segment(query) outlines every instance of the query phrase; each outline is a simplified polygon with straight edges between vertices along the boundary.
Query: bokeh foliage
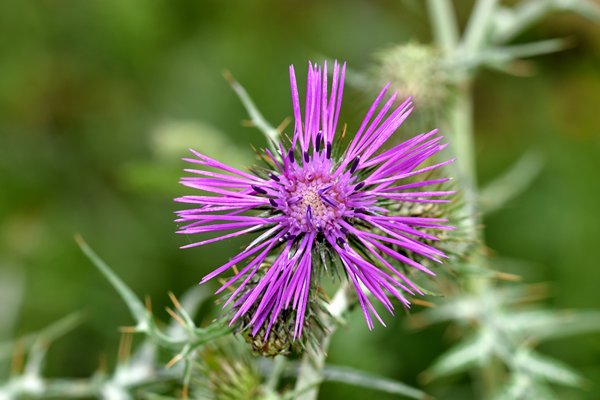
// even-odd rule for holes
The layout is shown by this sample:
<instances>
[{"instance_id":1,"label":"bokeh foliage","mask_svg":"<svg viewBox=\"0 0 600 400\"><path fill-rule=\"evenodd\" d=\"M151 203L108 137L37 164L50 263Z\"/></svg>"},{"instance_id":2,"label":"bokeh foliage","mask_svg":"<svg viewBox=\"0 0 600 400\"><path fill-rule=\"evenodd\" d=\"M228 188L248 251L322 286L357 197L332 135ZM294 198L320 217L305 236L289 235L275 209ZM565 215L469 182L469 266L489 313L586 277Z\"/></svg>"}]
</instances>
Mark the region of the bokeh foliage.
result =
<instances>
[{"instance_id":1,"label":"bokeh foliage","mask_svg":"<svg viewBox=\"0 0 600 400\"><path fill-rule=\"evenodd\" d=\"M85 377L96 368L100 354L107 353L109 362L116 357L117 327L131 322L118 296L81 255L72 238L79 231L137 293L151 295L158 314L168 302L167 290L180 294L241 244L235 241L187 251L176 249L187 240L174 235L172 198L184 192L176 183L184 163L179 161L188 146L243 164L254 159L249 144L265 142L258 132L239 124L247 115L221 74L226 67L241 81L269 120L276 123L291 114L286 66L325 56L346 59L354 70L368 69L375 51L409 40L429 41L426 12L418 1L258 1L236 2L204 1L125 1L11 0L0 3L0 297L8 297L0 315L0 332L5 338L39 329L76 309L86 311L86 323L50 348L49 373ZM493 179L527 150L534 149L544 158L544 168L527 192L485 219L487 242L499 255L499 268L522 276L525 281L550 281L555 290L547 301L560 308L600 308L595 282L600 282L594 251L600 236L600 179L600 120L596 112L600 99L600 27L564 13L529 31L517 41L567 36L571 44L566 50L519 65L518 71L531 77L513 77L486 70L475 86L478 166L482 183ZM418 377L447 346L443 326L406 334L403 318L389 319L391 327L369 333L357 313L336 336L330 361L393 377L418 386ZM581 396L591 398L600 390L600 343L591 334L574 341L554 341L543 350L578 368L591 383ZM370 100L351 90L345 100L343 119L352 125ZM369 392L325 383L324 397L365 398ZM436 393L441 397L464 398L469 389L455 382L456 393ZM470 2L461 2L464 19ZM22 304L15 301L22 284Z\"/></svg>"}]
</instances>

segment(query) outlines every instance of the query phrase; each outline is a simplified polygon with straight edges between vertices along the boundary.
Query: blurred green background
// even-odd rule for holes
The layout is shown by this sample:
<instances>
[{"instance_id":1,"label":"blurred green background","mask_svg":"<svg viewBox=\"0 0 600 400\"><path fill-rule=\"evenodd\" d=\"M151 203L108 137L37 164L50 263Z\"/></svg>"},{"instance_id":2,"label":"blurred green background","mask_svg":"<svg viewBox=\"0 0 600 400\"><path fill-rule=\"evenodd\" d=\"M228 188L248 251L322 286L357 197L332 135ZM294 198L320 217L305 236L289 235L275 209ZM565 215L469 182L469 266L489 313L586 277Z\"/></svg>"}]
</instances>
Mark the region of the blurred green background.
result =
<instances>
[{"instance_id":1,"label":"blurred green background","mask_svg":"<svg viewBox=\"0 0 600 400\"><path fill-rule=\"evenodd\" d=\"M241 166L254 161L250 143L265 143L259 131L241 126L246 113L220 73L228 68L246 88L269 120L276 124L291 114L287 69L292 62L303 77L306 61L324 56L346 60L355 71L368 68L375 50L410 40L430 41L427 13L420 1L379 0L269 1L11 0L0 3L0 340L39 329L74 310L84 310L88 316L83 325L50 348L49 375L88 376L96 369L101 353L113 361L119 336L117 327L131 324L125 305L74 245L73 234L80 233L137 293L150 295L157 313L166 319L167 290L179 293L196 284L209 269L222 262L242 243L237 240L185 251L177 249L189 239L175 235L173 198L186 192L177 183L188 146ZM563 308L600 308L600 269L596 260L600 238L600 27L571 14L552 16L517 40L571 37L573 46L565 51L533 60L530 77L514 77L484 70L475 86L477 147L480 181L484 184L532 148L545 158L544 170L527 192L485 220L486 236L492 251L512 261L506 267L529 282L552 282L551 305ZM386 319L392 326L369 332L357 313L347 328L336 334L330 361L386 375L418 386L420 374L450 342L444 326L417 332L407 330L402 317ZM557 341L543 350L580 369L593 384L580 396L591 399L600 392L600 348L599 338L589 335L575 341ZM369 100L356 91L348 90L343 119L353 124ZM323 398L366 398L374 393L335 384L324 384ZM453 383L456 398L469 398L465 377ZM425 389L445 399L447 382L429 384ZM472 2L464 1L459 12L463 22Z\"/></svg>"}]
</instances>

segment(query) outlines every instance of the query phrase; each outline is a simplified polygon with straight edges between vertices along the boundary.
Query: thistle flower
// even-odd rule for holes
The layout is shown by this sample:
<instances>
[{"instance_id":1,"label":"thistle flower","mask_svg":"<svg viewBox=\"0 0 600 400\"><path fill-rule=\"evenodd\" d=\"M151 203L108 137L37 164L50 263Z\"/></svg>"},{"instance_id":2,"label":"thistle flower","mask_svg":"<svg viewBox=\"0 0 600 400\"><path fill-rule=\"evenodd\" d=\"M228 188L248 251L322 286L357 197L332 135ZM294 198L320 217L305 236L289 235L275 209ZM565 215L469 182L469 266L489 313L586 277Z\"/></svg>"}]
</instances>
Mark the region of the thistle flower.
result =
<instances>
[{"instance_id":1,"label":"thistle flower","mask_svg":"<svg viewBox=\"0 0 600 400\"><path fill-rule=\"evenodd\" d=\"M449 70L444 66L440 52L432 46L414 43L407 43L379 51L375 55L375 64L372 70L374 79L383 84L390 82L392 89L397 90L402 97L412 97L419 110L440 110L448 103L452 90Z\"/></svg>"},{"instance_id":2,"label":"thistle flower","mask_svg":"<svg viewBox=\"0 0 600 400\"><path fill-rule=\"evenodd\" d=\"M374 297L393 315L393 305L388 296L395 297L406 307L410 305L405 295L423 294L399 269L399 264L434 275L432 271L407 255L412 253L439 263L446 255L428 243L438 239L424 230L449 230L446 219L399 215L392 210L400 203L433 203L450 201L442 198L454 192L437 190L424 191L420 188L440 184L450 178L415 180L417 176L436 170L452 160L422 166L426 161L446 147L436 130L416 136L387 150L381 148L413 110L410 98L397 105L396 94L384 101L389 84L381 90L349 144L344 149L341 142L345 132L337 134L346 68L335 62L330 86L327 66L309 65L303 114L294 69L290 66L291 93L295 126L288 145L280 144L278 151L264 150L266 166L251 173L239 170L192 150L194 157L183 160L199 165L201 169L185 169L196 176L182 178L181 184L206 193L178 198L179 202L192 204L195 208L179 211L177 221L184 224L177 233L203 234L216 232L220 235L182 247L200 246L234 237L261 233L241 251L201 280L202 284L232 268L234 275L221 286L217 293L229 288L233 292L224 305L231 305L234 312L231 323L244 318L253 337L265 327L267 336L283 312L295 314L293 338L301 336L311 291L317 286L316 277L327 264L339 265L353 285L368 326L373 329L373 316L385 325L372 303Z\"/></svg>"}]
</instances>

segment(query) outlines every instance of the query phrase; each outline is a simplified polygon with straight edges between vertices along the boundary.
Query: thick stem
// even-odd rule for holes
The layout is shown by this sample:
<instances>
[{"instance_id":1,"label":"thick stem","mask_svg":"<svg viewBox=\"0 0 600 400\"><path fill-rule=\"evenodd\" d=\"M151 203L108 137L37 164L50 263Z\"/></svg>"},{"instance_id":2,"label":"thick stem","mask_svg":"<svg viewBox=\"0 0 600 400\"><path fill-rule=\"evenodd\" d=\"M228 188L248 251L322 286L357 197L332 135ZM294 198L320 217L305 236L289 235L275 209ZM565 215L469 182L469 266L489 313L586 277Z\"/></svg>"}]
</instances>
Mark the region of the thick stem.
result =
<instances>
[{"instance_id":1,"label":"thick stem","mask_svg":"<svg viewBox=\"0 0 600 400\"><path fill-rule=\"evenodd\" d=\"M273 369L266 383L266 387L269 393L276 393L277 389L281 376L285 369L287 362L286 356L280 355L274 358Z\"/></svg>"},{"instance_id":2,"label":"thick stem","mask_svg":"<svg viewBox=\"0 0 600 400\"><path fill-rule=\"evenodd\" d=\"M297 400L316 400L318 395L319 385L322 380L321 373L324 367L331 338L335 331L338 325L338 321L342 316L349 306L348 297L348 285L343 283L334 296L333 300L329 305L328 310L331 315L330 321L327 323L325 336L321 341L319 349L315 352L310 351L305 354L301 363L295 389L296 393L298 393Z\"/></svg>"},{"instance_id":3,"label":"thick stem","mask_svg":"<svg viewBox=\"0 0 600 400\"><path fill-rule=\"evenodd\" d=\"M447 54L451 52L457 46L459 33L452 4L450 0L428 0L428 6L430 19L430 23L434 36L435 40L443 51Z\"/></svg>"},{"instance_id":4,"label":"thick stem","mask_svg":"<svg viewBox=\"0 0 600 400\"><path fill-rule=\"evenodd\" d=\"M464 225L460 227L472 243L480 243L468 262L485 268L486 259L483 253L484 234L480 228L481 224L478 197L475 151L473 100L471 87L475 71L463 72L456 75L458 82L458 90L447 119L447 130L451 139L452 147L457 159L454 173L461 188L464 196L463 221ZM455 57L466 56L478 53L486 45L486 36L490 31L493 14L497 4L497 0L478 0L469 20L462 42L452 48L448 48L448 40L439 34L435 35L438 46L444 50L447 57ZM492 361L481 367L479 373L482 390L481 398L491 398L497 391L500 380L501 372L497 363ZM477 296L483 296L488 290L490 283L488 278L482 274L469 278L465 289ZM436 0L429 0L432 20L438 20L435 14L440 12L439 4ZM444 25L443 19L438 25Z\"/></svg>"},{"instance_id":5,"label":"thick stem","mask_svg":"<svg viewBox=\"0 0 600 400\"><path fill-rule=\"evenodd\" d=\"M475 153L473 127L473 101L471 93L471 83L469 77L459 84L459 89L449 116L448 127L453 149L457 159L454 167L457 180L461 187L464 198L464 214L465 216L463 230L467 235L470 241L477 242L481 240L481 232L477 229L480 226L478 206L477 181L475 159Z\"/></svg>"}]
</instances>

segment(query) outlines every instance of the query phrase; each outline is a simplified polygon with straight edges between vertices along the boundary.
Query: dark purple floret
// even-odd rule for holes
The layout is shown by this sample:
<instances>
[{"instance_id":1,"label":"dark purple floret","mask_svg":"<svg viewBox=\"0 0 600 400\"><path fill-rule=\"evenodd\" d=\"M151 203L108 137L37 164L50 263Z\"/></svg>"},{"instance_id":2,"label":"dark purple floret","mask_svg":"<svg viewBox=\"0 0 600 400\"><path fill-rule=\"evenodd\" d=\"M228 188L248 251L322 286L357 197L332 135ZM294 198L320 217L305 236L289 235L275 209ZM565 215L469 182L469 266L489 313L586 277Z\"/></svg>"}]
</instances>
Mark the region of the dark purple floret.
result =
<instances>
[{"instance_id":1,"label":"dark purple floret","mask_svg":"<svg viewBox=\"0 0 600 400\"><path fill-rule=\"evenodd\" d=\"M436 130L418 135L404 142L387 148L382 147L413 110L410 98L398 105L395 93L384 101L389 84L380 92L346 149L335 149L342 158L332 159L332 143L336 133L342 99L345 67L335 63L329 86L327 67L309 64L304 113L301 109L294 68L290 67L292 102L295 124L289 148L281 146L278 155L265 150L271 170L262 177L236 169L192 150L194 157L185 160L202 168L185 170L195 176L182 178L181 184L202 191L201 195L186 196L176 200L196 208L179 211L177 221L184 224L178 233L219 235L183 247L198 246L255 232L259 236L238 254L202 279L201 284L231 269L236 272L216 293L231 287L232 293L226 303L235 309L232 324L242 316L248 317L253 336L265 325L268 332L284 310L296 310L295 337L301 336L310 289L314 286L315 268L320 268L319 260L313 260L312 249L319 243L326 245L339 260L355 289L369 328L373 327L373 316L382 321L371 302L374 298L393 313L390 296L409 306L405 294L423 293L398 268L401 263L433 275L428 268L406 256L407 251L440 263L445 254L428 244L433 239L430 229L449 230L446 219L400 216L390 211L388 204L402 202L424 203L445 202L450 191L419 191L422 187L438 185L448 178L418 180L414 178L452 162L452 160L419 166L446 147ZM262 278L248 287L255 275ZM299 164L295 159L296 150L300 156Z\"/></svg>"}]
</instances>

